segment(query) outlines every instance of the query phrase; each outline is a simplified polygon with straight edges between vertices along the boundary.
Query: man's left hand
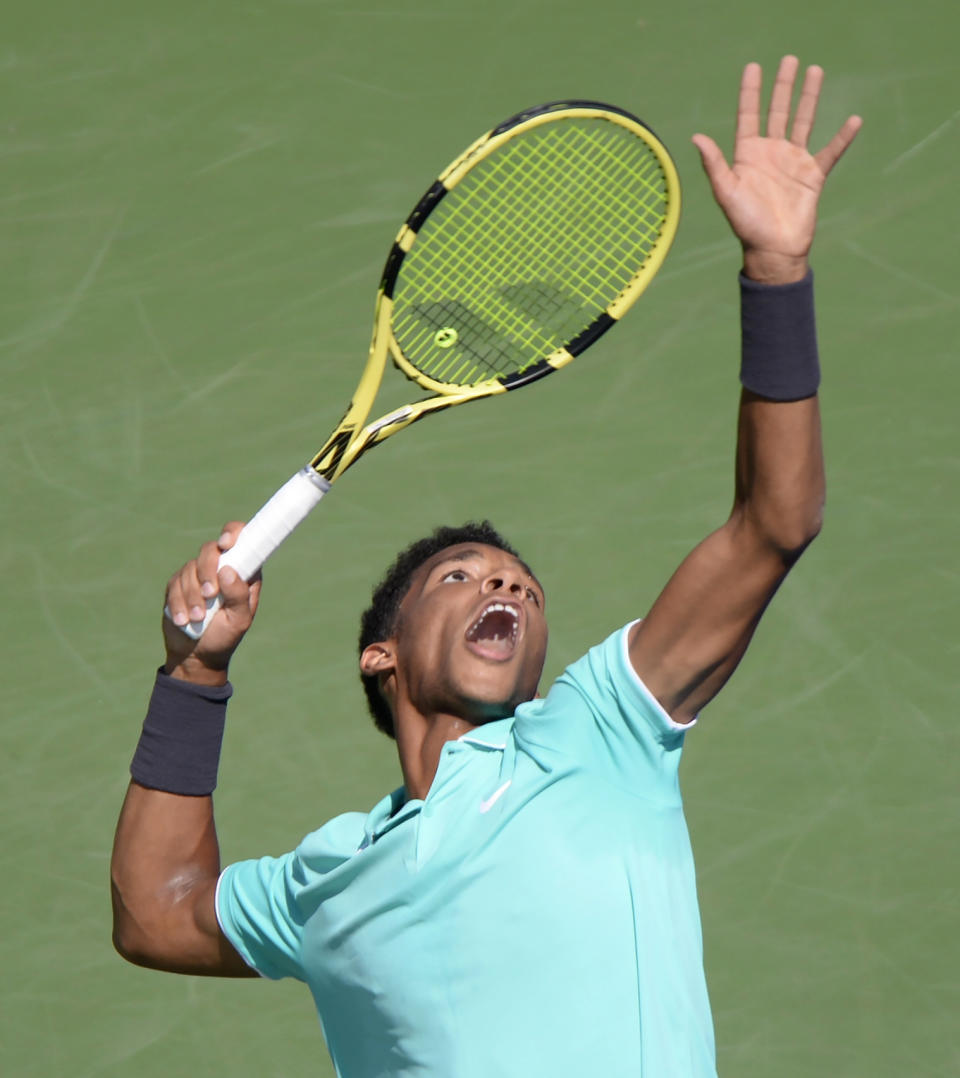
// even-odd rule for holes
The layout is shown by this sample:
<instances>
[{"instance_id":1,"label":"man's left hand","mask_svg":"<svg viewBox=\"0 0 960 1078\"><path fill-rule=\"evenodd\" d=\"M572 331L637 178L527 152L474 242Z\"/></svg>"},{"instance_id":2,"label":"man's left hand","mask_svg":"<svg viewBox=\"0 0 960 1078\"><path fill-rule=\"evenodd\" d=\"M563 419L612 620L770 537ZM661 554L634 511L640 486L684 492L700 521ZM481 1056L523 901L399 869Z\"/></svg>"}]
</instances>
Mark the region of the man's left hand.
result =
<instances>
[{"instance_id":1,"label":"man's left hand","mask_svg":"<svg viewBox=\"0 0 960 1078\"><path fill-rule=\"evenodd\" d=\"M768 111L765 137L761 132L761 99L762 73L759 63L747 64L741 80L733 163L731 168L714 140L701 133L693 136L715 196L743 247L745 275L764 283L779 284L802 279L808 270L807 257L814 237L818 200L828 174L852 142L862 124L860 116L850 116L829 143L815 155L807 149L823 80L823 69L816 65L808 67L788 137L791 101L799 63L796 57L787 55L781 60Z\"/></svg>"}]
</instances>

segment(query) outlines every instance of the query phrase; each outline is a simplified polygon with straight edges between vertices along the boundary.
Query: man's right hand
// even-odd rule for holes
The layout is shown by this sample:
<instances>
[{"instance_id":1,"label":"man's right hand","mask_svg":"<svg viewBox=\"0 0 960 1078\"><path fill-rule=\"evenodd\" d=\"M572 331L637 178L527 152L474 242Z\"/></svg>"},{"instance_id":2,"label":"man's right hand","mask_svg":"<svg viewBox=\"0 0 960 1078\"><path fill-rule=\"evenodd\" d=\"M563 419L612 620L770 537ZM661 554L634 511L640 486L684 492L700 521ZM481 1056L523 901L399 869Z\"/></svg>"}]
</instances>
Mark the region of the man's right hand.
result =
<instances>
[{"instance_id":1,"label":"man's right hand","mask_svg":"<svg viewBox=\"0 0 960 1078\"><path fill-rule=\"evenodd\" d=\"M164 669L168 675L198 684L217 685L225 683L230 658L252 622L258 605L261 583L259 572L249 584L243 581L232 568L226 567L218 573L218 565L221 554L233 546L243 526L243 522L231 522L225 525L219 540L203 544L197 558L190 560L170 578L166 591L165 605L171 616L163 618L163 632L167 655ZM189 622L202 620L206 612L207 600L220 594L222 604L200 639L194 640L180 629Z\"/></svg>"}]
</instances>

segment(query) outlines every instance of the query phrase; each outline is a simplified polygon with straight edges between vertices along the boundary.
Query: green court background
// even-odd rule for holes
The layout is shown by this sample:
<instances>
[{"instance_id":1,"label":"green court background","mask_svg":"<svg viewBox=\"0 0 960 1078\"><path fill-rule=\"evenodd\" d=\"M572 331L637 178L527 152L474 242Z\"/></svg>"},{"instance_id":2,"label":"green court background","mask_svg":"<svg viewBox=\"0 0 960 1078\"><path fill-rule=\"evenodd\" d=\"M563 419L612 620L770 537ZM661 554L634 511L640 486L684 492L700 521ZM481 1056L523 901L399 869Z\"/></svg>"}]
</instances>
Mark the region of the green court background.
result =
<instances>
[{"instance_id":1,"label":"green court background","mask_svg":"<svg viewBox=\"0 0 960 1078\"><path fill-rule=\"evenodd\" d=\"M10 1076L331 1075L309 995L298 984L224 983L149 973L124 964L110 948L108 854L130 756L160 650L158 627L163 580L228 518L250 514L306 457L341 414L366 350L374 289L394 229L435 173L473 137L523 106L567 95L610 100L642 115L674 151L685 187L682 231L664 270L627 322L565 373L530 392L426 422L362 463L270 565L261 616L232 673L237 687L216 802L225 860L283 850L336 811L366 808L398 781L391 746L365 720L354 672L355 622L373 581L398 546L435 523L489 514L535 566L550 593L550 676L609 630L645 610L679 559L729 508L737 364L736 247L710 197L688 135L702 129L729 145L739 67L754 58L771 68L785 50L828 69L818 131L823 141L851 111L865 115L864 132L827 187L816 254L830 494L826 528L773 605L744 666L689 740L683 778L695 851L723 1076L946 1076L960 1073L957 970L958 434L957 312L958 20L940 1L778 4L543 0L136 3L11 2L0 47L2 470L3 807L0 1068Z\"/></svg>"}]
</instances>

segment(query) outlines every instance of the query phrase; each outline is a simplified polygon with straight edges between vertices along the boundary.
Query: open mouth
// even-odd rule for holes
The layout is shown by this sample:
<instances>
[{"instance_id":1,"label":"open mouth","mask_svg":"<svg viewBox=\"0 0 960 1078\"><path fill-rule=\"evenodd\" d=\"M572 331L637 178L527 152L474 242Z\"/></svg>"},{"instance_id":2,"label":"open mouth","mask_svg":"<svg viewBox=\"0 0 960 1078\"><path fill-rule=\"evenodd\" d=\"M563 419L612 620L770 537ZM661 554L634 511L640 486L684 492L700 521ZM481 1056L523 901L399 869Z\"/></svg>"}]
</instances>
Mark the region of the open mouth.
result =
<instances>
[{"instance_id":1,"label":"open mouth","mask_svg":"<svg viewBox=\"0 0 960 1078\"><path fill-rule=\"evenodd\" d=\"M520 611L513 605L500 602L494 602L487 606L466 632L466 639L479 653L492 658L507 658L513 653L520 635Z\"/></svg>"}]
</instances>

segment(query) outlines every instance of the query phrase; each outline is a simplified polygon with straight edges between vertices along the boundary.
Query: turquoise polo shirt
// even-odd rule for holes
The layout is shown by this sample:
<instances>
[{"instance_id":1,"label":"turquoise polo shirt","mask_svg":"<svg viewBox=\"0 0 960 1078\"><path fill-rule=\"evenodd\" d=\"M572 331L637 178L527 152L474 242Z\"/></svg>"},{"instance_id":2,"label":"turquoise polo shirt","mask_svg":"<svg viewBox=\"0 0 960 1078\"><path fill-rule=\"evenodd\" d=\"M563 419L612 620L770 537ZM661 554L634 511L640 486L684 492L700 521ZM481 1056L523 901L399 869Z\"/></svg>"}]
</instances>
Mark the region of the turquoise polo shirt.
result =
<instances>
[{"instance_id":1,"label":"turquoise polo shirt","mask_svg":"<svg viewBox=\"0 0 960 1078\"><path fill-rule=\"evenodd\" d=\"M625 627L566 669L547 695L444 746L435 778L425 799L405 801L403 789L389 794L371 812L340 815L306 837L292 853L232 864L221 874L216 912L224 932L249 965L268 978L294 977L309 985L340 1078L585 1078L716 1078L713 1030L704 976L693 863L676 774L687 728L673 723L635 674L629 660Z\"/></svg>"}]
</instances>

